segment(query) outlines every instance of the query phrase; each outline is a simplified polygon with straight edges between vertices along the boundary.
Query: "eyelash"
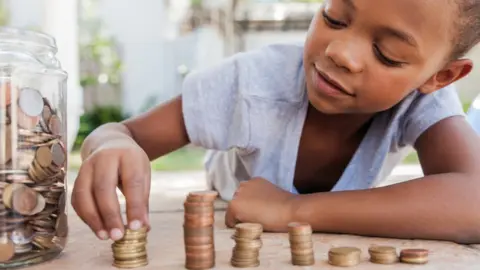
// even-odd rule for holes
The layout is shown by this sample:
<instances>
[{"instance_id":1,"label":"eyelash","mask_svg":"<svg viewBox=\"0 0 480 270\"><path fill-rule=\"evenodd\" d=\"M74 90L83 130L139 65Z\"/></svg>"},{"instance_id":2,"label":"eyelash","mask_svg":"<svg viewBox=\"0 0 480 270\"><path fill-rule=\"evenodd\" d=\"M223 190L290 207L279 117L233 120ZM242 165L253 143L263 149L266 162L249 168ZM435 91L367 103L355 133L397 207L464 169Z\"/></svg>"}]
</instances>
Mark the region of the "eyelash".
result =
<instances>
[{"instance_id":1,"label":"eyelash","mask_svg":"<svg viewBox=\"0 0 480 270\"><path fill-rule=\"evenodd\" d=\"M375 43L373 47L374 53L379 61L383 64L390 67L398 67L402 66L402 62L395 61L385 56L381 51L378 46ZM339 29L343 27L347 27L347 24L341 22L333 19L326 14L325 10L321 13L323 14L324 20L328 26L334 29Z\"/></svg>"}]
</instances>

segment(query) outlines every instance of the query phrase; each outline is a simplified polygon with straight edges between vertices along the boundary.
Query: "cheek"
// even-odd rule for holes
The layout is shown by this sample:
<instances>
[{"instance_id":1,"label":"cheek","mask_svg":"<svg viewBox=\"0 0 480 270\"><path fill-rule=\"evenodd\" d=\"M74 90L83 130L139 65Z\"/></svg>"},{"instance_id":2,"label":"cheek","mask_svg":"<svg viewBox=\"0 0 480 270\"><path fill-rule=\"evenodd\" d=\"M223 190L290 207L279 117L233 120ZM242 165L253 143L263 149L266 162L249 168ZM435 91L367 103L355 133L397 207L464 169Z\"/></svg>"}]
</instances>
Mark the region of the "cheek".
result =
<instances>
[{"instance_id":1,"label":"cheek","mask_svg":"<svg viewBox=\"0 0 480 270\"><path fill-rule=\"evenodd\" d=\"M320 52L324 51L327 46L329 39L329 32L326 28L321 15L317 15L313 20L308 31L305 43L305 52L307 57L311 58L316 56L321 55Z\"/></svg>"},{"instance_id":2,"label":"cheek","mask_svg":"<svg viewBox=\"0 0 480 270\"><path fill-rule=\"evenodd\" d=\"M411 81L411 76L404 74L392 75L391 72L386 71L384 72L375 72L375 74L367 77L366 85L364 85L363 100L366 104L364 105L375 107L379 110L384 110L393 106L407 96L414 88Z\"/></svg>"}]
</instances>

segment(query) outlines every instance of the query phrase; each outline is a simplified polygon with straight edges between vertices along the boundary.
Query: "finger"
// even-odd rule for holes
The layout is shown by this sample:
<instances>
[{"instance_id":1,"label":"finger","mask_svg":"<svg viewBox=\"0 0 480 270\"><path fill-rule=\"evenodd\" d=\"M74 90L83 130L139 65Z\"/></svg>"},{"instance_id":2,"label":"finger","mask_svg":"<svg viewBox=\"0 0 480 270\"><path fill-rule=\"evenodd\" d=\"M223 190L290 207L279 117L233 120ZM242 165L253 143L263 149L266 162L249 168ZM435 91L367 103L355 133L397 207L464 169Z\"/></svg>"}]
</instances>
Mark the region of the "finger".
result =
<instances>
[{"instance_id":1,"label":"finger","mask_svg":"<svg viewBox=\"0 0 480 270\"><path fill-rule=\"evenodd\" d=\"M230 228L232 228L236 225L237 221L236 217L235 216L235 212L233 211L232 202L230 202L227 208L225 216L225 225Z\"/></svg>"},{"instance_id":2,"label":"finger","mask_svg":"<svg viewBox=\"0 0 480 270\"><path fill-rule=\"evenodd\" d=\"M146 167L147 174L145 182L144 195L146 207L146 212L144 217L145 225L146 225L148 230L150 230L149 211L149 202L151 183L151 166L149 162L148 164L147 162Z\"/></svg>"},{"instance_id":3,"label":"finger","mask_svg":"<svg viewBox=\"0 0 480 270\"><path fill-rule=\"evenodd\" d=\"M93 173L91 167L86 165L80 169L76 179L75 179L71 197L71 204L73 208L76 212L80 219L96 234L99 239L104 240L108 239L108 234L104 227L103 223L96 206L94 197L92 193L92 180Z\"/></svg>"},{"instance_id":4,"label":"finger","mask_svg":"<svg viewBox=\"0 0 480 270\"><path fill-rule=\"evenodd\" d=\"M122 220L118 198L116 192L116 188L118 180L118 158L109 159L104 157L103 159L97 158L94 174L94 196L96 200L98 209L102 218L104 225L108 231L111 239L115 241L120 239L123 237L124 227Z\"/></svg>"},{"instance_id":5,"label":"finger","mask_svg":"<svg viewBox=\"0 0 480 270\"><path fill-rule=\"evenodd\" d=\"M121 171L120 175L126 201L127 220L130 229L135 230L139 229L146 223L148 199L148 196L146 192L147 186L146 184L148 175L141 170L135 169L139 166L132 166L131 161L133 160L125 155L121 161L121 165L120 169Z\"/></svg>"}]
</instances>

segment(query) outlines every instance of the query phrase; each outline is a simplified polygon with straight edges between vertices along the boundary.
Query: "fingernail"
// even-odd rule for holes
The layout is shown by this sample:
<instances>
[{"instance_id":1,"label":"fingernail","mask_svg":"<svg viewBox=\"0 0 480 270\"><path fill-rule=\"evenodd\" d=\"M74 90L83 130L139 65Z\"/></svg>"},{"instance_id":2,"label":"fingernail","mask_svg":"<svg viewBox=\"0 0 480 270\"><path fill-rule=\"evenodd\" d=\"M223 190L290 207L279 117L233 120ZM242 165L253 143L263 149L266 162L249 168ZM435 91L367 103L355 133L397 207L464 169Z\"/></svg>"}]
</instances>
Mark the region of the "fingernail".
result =
<instances>
[{"instance_id":1,"label":"fingernail","mask_svg":"<svg viewBox=\"0 0 480 270\"><path fill-rule=\"evenodd\" d=\"M119 229L116 228L111 230L110 235L111 239L115 241L119 240L123 237L122 233L120 229Z\"/></svg>"},{"instance_id":2,"label":"fingernail","mask_svg":"<svg viewBox=\"0 0 480 270\"><path fill-rule=\"evenodd\" d=\"M138 220L135 220L131 222L129 226L130 229L133 230L138 230L142 227L142 223Z\"/></svg>"},{"instance_id":3,"label":"fingernail","mask_svg":"<svg viewBox=\"0 0 480 270\"><path fill-rule=\"evenodd\" d=\"M107 240L108 238L108 233L106 231L102 230L97 233L97 237L102 240Z\"/></svg>"}]
</instances>

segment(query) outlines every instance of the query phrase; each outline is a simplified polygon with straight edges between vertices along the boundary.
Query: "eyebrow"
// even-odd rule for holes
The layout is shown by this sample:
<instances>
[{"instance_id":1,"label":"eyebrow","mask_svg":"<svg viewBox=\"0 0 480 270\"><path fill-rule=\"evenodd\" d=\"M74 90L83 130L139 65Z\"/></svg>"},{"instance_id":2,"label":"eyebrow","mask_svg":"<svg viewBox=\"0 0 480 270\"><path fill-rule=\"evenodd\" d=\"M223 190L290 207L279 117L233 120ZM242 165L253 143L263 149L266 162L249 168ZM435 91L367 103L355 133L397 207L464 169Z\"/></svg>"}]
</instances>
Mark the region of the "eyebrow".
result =
<instances>
[{"instance_id":1,"label":"eyebrow","mask_svg":"<svg viewBox=\"0 0 480 270\"><path fill-rule=\"evenodd\" d=\"M385 27L380 31L388 35L395 37L400 40L408 44L413 47L418 47L418 45L415 39L409 34L400 30L388 27ZM350 0L345 0L348 1Z\"/></svg>"}]
</instances>

